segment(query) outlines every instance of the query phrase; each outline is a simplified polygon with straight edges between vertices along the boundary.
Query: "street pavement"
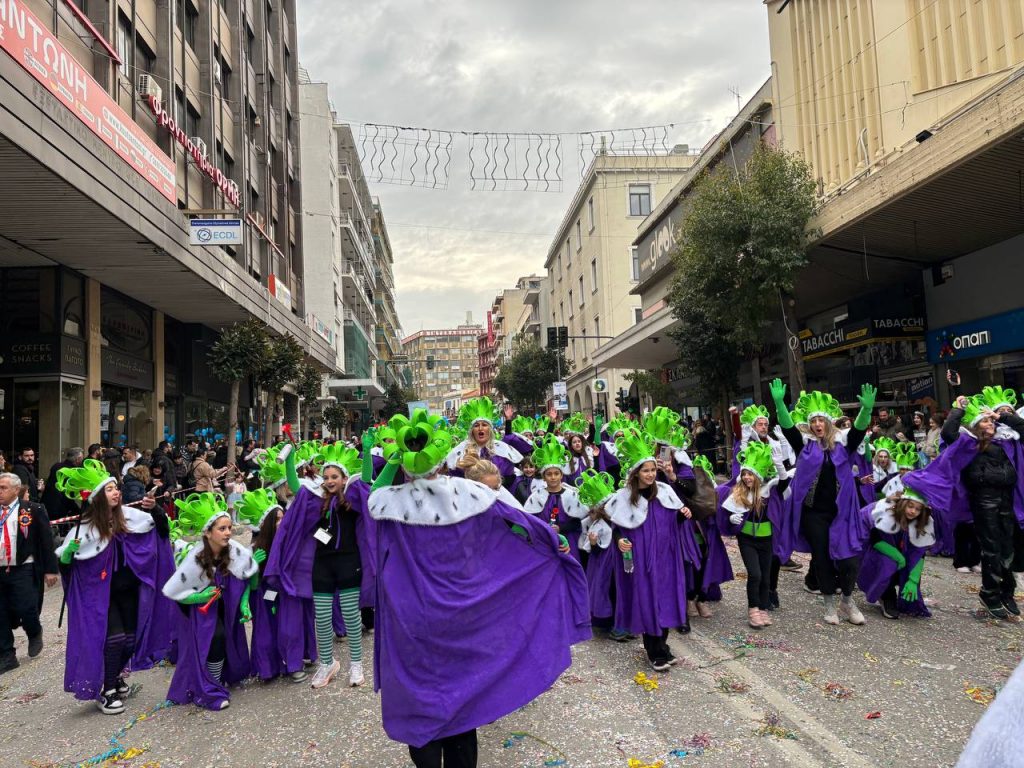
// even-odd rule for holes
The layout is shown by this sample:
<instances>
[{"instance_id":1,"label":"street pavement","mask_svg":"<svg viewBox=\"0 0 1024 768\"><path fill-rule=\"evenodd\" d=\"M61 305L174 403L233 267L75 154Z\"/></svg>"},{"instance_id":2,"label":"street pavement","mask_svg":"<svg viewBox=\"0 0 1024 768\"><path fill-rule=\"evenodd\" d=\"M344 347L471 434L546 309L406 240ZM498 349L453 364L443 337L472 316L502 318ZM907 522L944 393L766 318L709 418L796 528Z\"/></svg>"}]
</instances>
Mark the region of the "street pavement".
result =
<instances>
[{"instance_id":1,"label":"street pavement","mask_svg":"<svg viewBox=\"0 0 1024 768\"><path fill-rule=\"evenodd\" d=\"M617 644L600 635L574 649L574 664L550 691L523 709L479 730L482 768L536 768L559 765L597 768L636 765L752 767L765 766L932 767L953 765L985 706L985 694L997 690L1024 654L1022 626L977 617L979 576L956 574L947 558L928 559L922 585L935 613L932 619L885 620L857 594L868 621L864 627L823 625L820 599L802 591L803 574L781 573L781 608L772 627L758 632L747 628L743 579L728 584L711 620L696 619L690 636L673 633L669 641L680 662L668 675L648 669L640 642ZM235 690L228 711L215 713L188 706L156 709L163 701L173 670L167 666L132 675L129 682L141 686L122 716L106 716L62 691L65 631L56 628L60 588L49 591L44 609L45 649L38 659L26 659L26 638L18 631L19 669L0 677L0 766L45 766L75 764L109 751L116 732L134 721L118 741L135 756L117 765L157 768L176 766L330 766L334 768L411 767L405 747L388 740L381 726L379 700L371 685L372 634L363 637L367 685L354 690L338 680L319 692L289 681L250 682ZM656 680L658 687L649 691L634 679L638 672ZM737 551L728 543L736 572L743 573ZM345 645L339 641L335 652L345 659Z\"/></svg>"}]
</instances>

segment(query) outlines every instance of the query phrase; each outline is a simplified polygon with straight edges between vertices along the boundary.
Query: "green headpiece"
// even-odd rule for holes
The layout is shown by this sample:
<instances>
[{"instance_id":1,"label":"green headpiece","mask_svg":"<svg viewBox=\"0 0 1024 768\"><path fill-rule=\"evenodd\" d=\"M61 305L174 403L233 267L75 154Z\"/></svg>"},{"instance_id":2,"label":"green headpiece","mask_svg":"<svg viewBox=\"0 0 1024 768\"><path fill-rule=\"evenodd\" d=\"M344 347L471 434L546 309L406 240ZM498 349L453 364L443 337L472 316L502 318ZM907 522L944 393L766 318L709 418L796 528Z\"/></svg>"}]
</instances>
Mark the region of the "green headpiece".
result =
<instances>
[{"instance_id":1,"label":"green headpiece","mask_svg":"<svg viewBox=\"0 0 1024 768\"><path fill-rule=\"evenodd\" d=\"M794 425L807 425L808 421L808 417L807 414L801 405L801 402L806 395L806 391L801 391L799 396L791 411L791 415Z\"/></svg>"},{"instance_id":2,"label":"green headpiece","mask_svg":"<svg viewBox=\"0 0 1024 768\"><path fill-rule=\"evenodd\" d=\"M748 426L752 427L757 420L763 418L770 421L769 411L764 405L751 405L744 409L740 416L740 421L742 425Z\"/></svg>"},{"instance_id":3,"label":"green headpiece","mask_svg":"<svg viewBox=\"0 0 1024 768\"><path fill-rule=\"evenodd\" d=\"M982 390L981 397L986 407L994 411L1000 407L1007 406L1015 410L1017 406L1017 396L1014 390L997 386L985 386Z\"/></svg>"},{"instance_id":4,"label":"green headpiece","mask_svg":"<svg viewBox=\"0 0 1024 768\"><path fill-rule=\"evenodd\" d=\"M468 432L477 422L485 422L492 426L499 420L500 415L497 407L489 397L484 396L468 400L459 410L458 421Z\"/></svg>"},{"instance_id":5,"label":"green headpiece","mask_svg":"<svg viewBox=\"0 0 1024 768\"><path fill-rule=\"evenodd\" d=\"M86 459L81 467L63 468L59 469L57 475L57 489L68 497L76 501L84 500L88 502L109 483L117 483L116 478L112 477L102 462L94 459Z\"/></svg>"},{"instance_id":6,"label":"green headpiece","mask_svg":"<svg viewBox=\"0 0 1024 768\"><path fill-rule=\"evenodd\" d=\"M589 431L589 424L582 413L576 412L561 422L560 426L560 430L563 435L577 435L586 436Z\"/></svg>"},{"instance_id":7,"label":"green headpiece","mask_svg":"<svg viewBox=\"0 0 1024 768\"><path fill-rule=\"evenodd\" d=\"M700 468L706 473L713 484L715 483L715 478L713 466L709 458L703 454L699 454L692 459L693 468Z\"/></svg>"},{"instance_id":8,"label":"green headpiece","mask_svg":"<svg viewBox=\"0 0 1024 768\"><path fill-rule=\"evenodd\" d=\"M830 422L844 415L837 400L829 394L815 390L809 393L802 393L796 407L802 411L808 422L816 416L823 416Z\"/></svg>"},{"instance_id":9,"label":"green headpiece","mask_svg":"<svg viewBox=\"0 0 1024 768\"><path fill-rule=\"evenodd\" d=\"M616 493L616 481L608 472L598 472L590 467L582 472L576 482L579 500L589 508L596 507Z\"/></svg>"},{"instance_id":10,"label":"green headpiece","mask_svg":"<svg viewBox=\"0 0 1024 768\"><path fill-rule=\"evenodd\" d=\"M183 500L179 499L174 502L178 512L177 518L185 535L197 534L208 530L218 518L229 515L226 501L222 495L209 492L191 494Z\"/></svg>"},{"instance_id":11,"label":"green headpiece","mask_svg":"<svg viewBox=\"0 0 1024 768\"><path fill-rule=\"evenodd\" d=\"M635 422L625 418L620 415L606 423L606 432L610 439L614 440L616 433L620 432L624 433L628 430L637 428Z\"/></svg>"},{"instance_id":12,"label":"green headpiece","mask_svg":"<svg viewBox=\"0 0 1024 768\"><path fill-rule=\"evenodd\" d=\"M898 444L893 439L886 436L880 436L872 442L871 447L875 455L880 452L883 451L889 454L891 458L894 458L894 452Z\"/></svg>"},{"instance_id":13,"label":"green headpiece","mask_svg":"<svg viewBox=\"0 0 1024 768\"><path fill-rule=\"evenodd\" d=\"M512 429L513 433L521 435L530 434L532 435L533 431L534 423L531 418L523 416L516 416L512 421Z\"/></svg>"},{"instance_id":14,"label":"green headpiece","mask_svg":"<svg viewBox=\"0 0 1024 768\"><path fill-rule=\"evenodd\" d=\"M295 445L296 463L297 468L311 463L317 466L321 463L319 457L323 449L323 445L321 441L316 440L312 441L302 441Z\"/></svg>"},{"instance_id":15,"label":"green headpiece","mask_svg":"<svg viewBox=\"0 0 1024 768\"><path fill-rule=\"evenodd\" d=\"M282 508L275 493L269 489L264 488L243 493L241 497L235 504L235 511L240 522L244 522L256 529L260 528L270 512Z\"/></svg>"},{"instance_id":16,"label":"green headpiece","mask_svg":"<svg viewBox=\"0 0 1024 768\"><path fill-rule=\"evenodd\" d=\"M388 423L375 429L373 434L375 446L382 447L390 442L394 442L396 438L396 430Z\"/></svg>"},{"instance_id":17,"label":"green headpiece","mask_svg":"<svg viewBox=\"0 0 1024 768\"><path fill-rule=\"evenodd\" d=\"M650 461L655 461L655 442L646 432L636 431L630 431L621 436L615 443L622 472L622 478L625 482L635 470L644 463Z\"/></svg>"},{"instance_id":18,"label":"green headpiece","mask_svg":"<svg viewBox=\"0 0 1024 768\"><path fill-rule=\"evenodd\" d=\"M669 445L681 450L685 450L690 444L692 439L690 431L684 426L680 424L673 429L669 436Z\"/></svg>"},{"instance_id":19,"label":"green headpiece","mask_svg":"<svg viewBox=\"0 0 1024 768\"><path fill-rule=\"evenodd\" d=\"M680 415L663 405L655 408L644 417L642 424L643 431L653 439L656 443L674 445L673 436L679 424Z\"/></svg>"},{"instance_id":20,"label":"green headpiece","mask_svg":"<svg viewBox=\"0 0 1024 768\"><path fill-rule=\"evenodd\" d=\"M914 444L907 442L902 442L897 444L891 453L892 458L900 469L913 469L917 466L919 459L918 452Z\"/></svg>"},{"instance_id":21,"label":"green headpiece","mask_svg":"<svg viewBox=\"0 0 1024 768\"><path fill-rule=\"evenodd\" d=\"M268 449L257 458L258 472L263 485L272 489L282 485L286 480L286 468L284 463L278 463L277 458L286 443L278 443Z\"/></svg>"},{"instance_id":22,"label":"green headpiece","mask_svg":"<svg viewBox=\"0 0 1024 768\"><path fill-rule=\"evenodd\" d=\"M181 524L178 520L172 520L168 519L169 536L169 540L173 543L183 538L185 534Z\"/></svg>"},{"instance_id":23,"label":"green headpiece","mask_svg":"<svg viewBox=\"0 0 1024 768\"><path fill-rule=\"evenodd\" d=\"M350 477L359 475L362 468L362 461L358 450L346 446L341 442L321 446L319 457L322 470L330 466L340 469L344 475Z\"/></svg>"},{"instance_id":24,"label":"green headpiece","mask_svg":"<svg viewBox=\"0 0 1024 768\"><path fill-rule=\"evenodd\" d=\"M464 427L458 424L450 424L448 428L452 443L452 447L458 445L468 439L468 432Z\"/></svg>"},{"instance_id":25,"label":"green headpiece","mask_svg":"<svg viewBox=\"0 0 1024 768\"><path fill-rule=\"evenodd\" d=\"M546 433L550 431L550 424L551 426L550 418L546 416L539 416L535 418L534 433L542 432Z\"/></svg>"},{"instance_id":26,"label":"green headpiece","mask_svg":"<svg viewBox=\"0 0 1024 768\"><path fill-rule=\"evenodd\" d=\"M542 476L545 470L552 467L556 467L560 469L568 463L570 458L568 450L554 435L548 434L539 446L535 448L532 454L532 461Z\"/></svg>"},{"instance_id":27,"label":"green headpiece","mask_svg":"<svg viewBox=\"0 0 1024 768\"><path fill-rule=\"evenodd\" d=\"M400 414L393 416L388 425L396 429L396 442L384 446L385 457L390 461L396 460L400 463L406 473L413 477L423 477L431 474L444 462L452 448L452 438L442 417L430 414L424 409L417 408L410 419ZM426 440L422 447L417 447L422 440Z\"/></svg>"},{"instance_id":28,"label":"green headpiece","mask_svg":"<svg viewBox=\"0 0 1024 768\"><path fill-rule=\"evenodd\" d=\"M740 451L737 457L740 464L741 470L748 470L754 473L762 481L766 481L774 477L777 473L773 459L770 445L765 443L750 441L744 449Z\"/></svg>"},{"instance_id":29,"label":"green headpiece","mask_svg":"<svg viewBox=\"0 0 1024 768\"><path fill-rule=\"evenodd\" d=\"M982 395L974 395L967 400L963 421L967 423L969 427L974 427L986 414L991 409L985 401Z\"/></svg>"}]
</instances>

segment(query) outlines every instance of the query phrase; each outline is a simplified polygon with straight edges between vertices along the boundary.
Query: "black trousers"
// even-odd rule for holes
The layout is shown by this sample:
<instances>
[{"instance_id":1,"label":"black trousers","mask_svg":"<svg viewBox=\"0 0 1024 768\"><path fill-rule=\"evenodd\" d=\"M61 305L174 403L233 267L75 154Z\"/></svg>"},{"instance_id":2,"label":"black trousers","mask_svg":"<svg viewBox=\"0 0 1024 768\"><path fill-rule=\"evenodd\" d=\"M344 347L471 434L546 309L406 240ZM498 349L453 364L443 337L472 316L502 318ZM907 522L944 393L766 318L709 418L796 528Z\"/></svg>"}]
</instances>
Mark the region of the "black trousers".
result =
<instances>
[{"instance_id":1,"label":"black trousers","mask_svg":"<svg viewBox=\"0 0 1024 768\"><path fill-rule=\"evenodd\" d=\"M416 768L465 768L476 768L478 749L476 729L456 735L447 737L430 742L422 747L409 746L410 756Z\"/></svg>"},{"instance_id":2,"label":"black trousers","mask_svg":"<svg viewBox=\"0 0 1024 768\"><path fill-rule=\"evenodd\" d=\"M33 563L0 568L0 657L14 653L14 638L12 626L20 623L29 637L34 637L42 631L38 613L37 603L38 597L33 576Z\"/></svg>"},{"instance_id":3,"label":"black trousers","mask_svg":"<svg viewBox=\"0 0 1024 768\"><path fill-rule=\"evenodd\" d=\"M670 653L667 643L668 633L668 629L666 629L659 635L652 635L644 633L642 637L644 647L650 661L667 661L669 657Z\"/></svg>"},{"instance_id":4,"label":"black trousers","mask_svg":"<svg viewBox=\"0 0 1024 768\"><path fill-rule=\"evenodd\" d=\"M775 593L778 589L778 583L782 562L779 557L773 554L771 559L770 582L770 591Z\"/></svg>"},{"instance_id":5,"label":"black trousers","mask_svg":"<svg viewBox=\"0 0 1024 768\"><path fill-rule=\"evenodd\" d=\"M699 539L698 546L701 557L699 567L695 566L691 564L687 564L688 575L690 579L687 592L687 599L697 601L704 602L708 599L702 588L709 551L705 542Z\"/></svg>"},{"instance_id":6,"label":"black trousers","mask_svg":"<svg viewBox=\"0 0 1024 768\"><path fill-rule=\"evenodd\" d=\"M982 571L982 586L979 596L986 606L997 607L1005 600L1012 598L1015 590L1015 583L1012 567L1014 555L1014 530L1017 524L1012 505L1012 488L994 498L990 497L976 503L972 498L972 509L974 517L974 525L980 547Z\"/></svg>"},{"instance_id":7,"label":"black trousers","mask_svg":"<svg viewBox=\"0 0 1024 768\"><path fill-rule=\"evenodd\" d=\"M755 608L767 611L770 606L769 595L771 589L772 555L772 536L754 537L739 532L736 538L741 557L747 572L746 588L748 604L748 608Z\"/></svg>"},{"instance_id":8,"label":"black trousers","mask_svg":"<svg viewBox=\"0 0 1024 768\"><path fill-rule=\"evenodd\" d=\"M837 513L817 510L804 505L802 512L801 530L809 545L811 552L811 568L814 572L814 580L823 595L833 595L838 587L844 596L850 596L855 588L859 569L860 559L856 557L833 561L829 551L829 528Z\"/></svg>"},{"instance_id":9,"label":"black trousers","mask_svg":"<svg viewBox=\"0 0 1024 768\"><path fill-rule=\"evenodd\" d=\"M981 552L975 527L974 522L958 523L954 529L954 543L953 568L965 567L970 568L981 563Z\"/></svg>"},{"instance_id":10,"label":"black trousers","mask_svg":"<svg viewBox=\"0 0 1024 768\"><path fill-rule=\"evenodd\" d=\"M217 623L212 637L209 651L207 657L207 663L217 663L226 660L226 632L223 599L217 600Z\"/></svg>"}]
</instances>

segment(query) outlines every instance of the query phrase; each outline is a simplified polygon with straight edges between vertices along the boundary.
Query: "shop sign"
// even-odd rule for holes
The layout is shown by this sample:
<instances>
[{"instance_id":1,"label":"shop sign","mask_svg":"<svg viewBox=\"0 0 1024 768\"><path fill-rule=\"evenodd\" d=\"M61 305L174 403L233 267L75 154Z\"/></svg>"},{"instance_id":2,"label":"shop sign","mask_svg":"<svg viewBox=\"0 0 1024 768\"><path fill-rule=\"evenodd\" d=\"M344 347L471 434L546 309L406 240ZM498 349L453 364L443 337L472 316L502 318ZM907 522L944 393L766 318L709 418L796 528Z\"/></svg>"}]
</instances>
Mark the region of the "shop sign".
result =
<instances>
[{"instance_id":1,"label":"shop sign","mask_svg":"<svg viewBox=\"0 0 1024 768\"><path fill-rule=\"evenodd\" d=\"M0 0L0 46L99 138L172 203L176 202L176 180L174 164L130 117L45 26L19 0Z\"/></svg>"},{"instance_id":2,"label":"shop sign","mask_svg":"<svg viewBox=\"0 0 1024 768\"><path fill-rule=\"evenodd\" d=\"M162 102L152 95L147 95L146 103L156 118L159 126L166 129L174 139L192 158L196 165L214 184L224 195L226 200L236 208L240 208L241 202L239 186L211 162L206 153L200 151L200 149L177 123L173 116L163 108Z\"/></svg>"},{"instance_id":3,"label":"shop sign","mask_svg":"<svg viewBox=\"0 0 1024 768\"><path fill-rule=\"evenodd\" d=\"M101 377L103 382L127 386L152 391L154 381L154 368L152 362L125 355L108 348L103 350L101 358Z\"/></svg>"},{"instance_id":4,"label":"shop sign","mask_svg":"<svg viewBox=\"0 0 1024 768\"><path fill-rule=\"evenodd\" d=\"M329 344L334 345L334 331L321 321L315 315L311 314L309 317L309 323L313 331L326 340Z\"/></svg>"},{"instance_id":5,"label":"shop sign","mask_svg":"<svg viewBox=\"0 0 1024 768\"><path fill-rule=\"evenodd\" d=\"M268 281L268 288L270 293L282 304L290 311L292 304L292 295L290 290L276 275L271 274Z\"/></svg>"},{"instance_id":6,"label":"shop sign","mask_svg":"<svg viewBox=\"0 0 1024 768\"><path fill-rule=\"evenodd\" d=\"M924 332L924 322L922 317L898 317L894 318L878 318L855 321L815 335L808 328L801 331L799 336L804 359L814 359L838 352L855 348L869 343L914 340L919 340Z\"/></svg>"},{"instance_id":7,"label":"shop sign","mask_svg":"<svg viewBox=\"0 0 1024 768\"><path fill-rule=\"evenodd\" d=\"M677 246L678 229L683 217L683 207L676 201L657 227L647 232L637 245L639 261L639 282L643 282L669 262L672 254Z\"/></svg>"},{"instance_id":8,"label":"shop sign","mask_svg":"<svg viewBox=\"0 0 1024 768\"><path fill-rule=\"evenodd\" d=\"M937 363L946 362L1020 350L1024 347L1024 309L1021 309L943 328L930 330L927 334L928 357L930 362Z\"/></svg>"},{"instance_id":9,"label":"shop sign","mask_svg":"<svg viewBox=\"0 0 1024 768\"><path fill-rule=\"evenodd\" d=\"M910 379L906 383L906 392L908 400L911 402L919 401L925 398L934 398L935 394L934 387L934 378L929 375Z\"/></svg>"},{"instance_id":10,"label":"shop sign","mask_svg":"<svg viewBox=\"0 0 1024 768\"><path fill-rule=\"evenodd\" d=\"M45 374L65 374L79 376L86 376L86 347L84 341L66 336L58 335L18 334L16 338L0 340L0 376L19 376Z\"/></svg>"},{"instance_id":11,"label":"shop sign","mask_svg":"<svg viewBox=\"0 0 1024 768\"><path fill-rule=\"evenodd\" d=\"M101 333L107 345L117 351L140 357L148 357L151 343L151 311L140 307L122 298L118 294L104 289L101 299Z\"/></svg>"},{"instance_id":12,"label":"shop sign","mask_svg":"<svg viewBox=\"0 0 1024 768\"><path fill-rule=\"evenodd\" d=\"M190 245L242 245L242 219L235 218L233 219L193 219L189 221Z\"/></svg>"}]
</instances>

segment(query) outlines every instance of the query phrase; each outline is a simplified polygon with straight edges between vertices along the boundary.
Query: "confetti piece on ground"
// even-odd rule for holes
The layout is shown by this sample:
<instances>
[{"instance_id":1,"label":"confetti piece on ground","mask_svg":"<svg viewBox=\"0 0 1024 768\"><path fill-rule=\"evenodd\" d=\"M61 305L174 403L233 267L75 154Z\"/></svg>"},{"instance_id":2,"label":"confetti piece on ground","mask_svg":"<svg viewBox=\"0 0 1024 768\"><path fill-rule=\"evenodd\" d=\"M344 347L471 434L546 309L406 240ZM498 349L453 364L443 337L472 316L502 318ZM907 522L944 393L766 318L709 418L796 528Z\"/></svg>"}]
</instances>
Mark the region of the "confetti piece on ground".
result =
<instances>
[{"instance_id":1,"label":"confetti piece on ground","mask_svg":"<svg viewBox=\"0 0 1024 768\"><path fill-rule=\"evenodd\" d=\"M111 766L121 761L130 760L143 754L147 751L149 747L127 747L123 745L121 740L125 738L129 730L139 723L152 717L159 711L168 707L173 706L172 702L166 700L151 709L138 715L117 731L109 740L111 748L106 751L86 760L60 767L64 768L91 768ZM159 768L159 763L150 763L149 765ZM40 762L40 766L47 765ZM51 766L56 764L47 764Z\"/></svg>"},{"instance_id":2,"label":"confetti piece on ground","mask_svg":"<svg viewBox=\"0 0 1024 768\"><path fill-rule=\"evenodd\" d=\"M43 693L26 693L9 700L18 704L25 704L35 700L41 698L46 694Z\"/></svg>"},{"instance_id":3,"label":"confetti piece on ground","mask_svg":"<svg viewBox=\"0 0 1024 768\"><path fill-rule=\"evenodd\" d=\"M716 678L717 688L721 691L728 694L747 693L750 689L750 685L733 677L727 675L723 675Z\"/></svg>"},{"instance_id":4,"label":"confetti piece on ground","mask_svg":"<svg viewBox=\"0 0 1024 768\"><path fill-rule=\"evenodd\" d=\"M527 738L531 739L541 744L556 753L559 757L548 757L544 759L544 766L561 766L567 764L568 758L562 751L549 742L528 732L511 732L509 738L503 742L503 747L507 748L511 747Z\"/></svg>"},{"instance_id":5,"label":"confetti piece on ground","mask_svg":"<svg viewBox=\"0 0 1024 768\"><path fill-rule=\"evenodd\" d=\"M768 712L762 720L760 727L754 732L759 736L773 736L780 739L797 739L796 731L785 728L782 724L781 717L776 713L772 712Z\"/></svg>"},{"instance_id":6,"label":"confetti piece on ground","mask_svg":"<svg viewBox=\"0 0 1024 768\"><path fill-rule=\"evenodd\" d=\"M689 752L683 749L673 749L667 754L671 757L682 759L688 756Z\"/></svg>"},{"instance_id":7,"label":"confetti piece on ground","mask_svg":"<svg viewBox=\"0 0 1024 768\"><path fill-rule=\"evenodd\" d=\"M746 635L737 634L733 636L721 638L723 642L734 648L749 648L778 650L787 653L800 650L798 648L789 644L784 641L762 636Z\"/></svg>"},{"instance_id":8,"label":"confetti piece on ground","mask_svg":"<svg viewBox=\"0 0 1024 768\"><path fill-rule=\"evenodd\" d=\"M878 719L882 717L882 713L879 711L873 711L875 712L870 712L865 715L865 720L871 720Z\"/></svg>"},{"instance_id":9,"label":"confetti piece on ground","mask_svg":"<svg viewBox=\"0 0 1024 768\"><path fill-rule=\"evenodd\" d=\"M986 686L972 686L965 683L964 691L965 695L971 700L976 703L987 707L995 698L996 692L993 688Z\"/></svg>"},{"instance_id":10,"label":"confetti piece on ground","mask_svg":"<svg viewBox=\"0 0 1024 768\"><path fill-rule=\"evenodd\" d=\"M847 700L853 697L854 693L853 689L833 681L826 683L823 687L823 691L831 698L838 700Z\"/></svg>"},{"instance_id":11,"label":"confetti piece on ground","mask_svg":"<svg viewBox=\"0 0 1024 768\"><path fill-rule=\"evenodd\" d=\"M702 750L710 749L713 743L713 739L710 733L706 732L699 732L688 738L683 740L683 746L691 750Z\"/></svg>"},{"instance_id":12,"label":"confetti piece on ground","mask_svg":"<svg viewBox=\"0 0 1024 768\"><path fill-rule=\"evenodd\" d=\"M872 663L878 663L878 658L869 652L865 652L864 655L865 659Z\"/></svg>"},{"instance_id":13,"label":"confetti piece on ground","mask_svg":"<svg viewBox=\"0 0 1024 768\"><path fill-rule=\"evenodd\" d=\"M919 666L922 668L927 669L945 671L952 671L956 669L956 666L951 664L935 664L922 662Z\"/></svg>"},{"instance_id":14,"label":"confetti piece on ground","mask_svg":"<svg viewBox=\"0 0 1024 768\"><path fill-rule=\"evenodd\" d=\"M644 672L639 672L633 677L633 682L644 688L644 690L649 692L658 689L659 685L658 681L649 677Z\"/></svg>"},{"instance_id":15,"label":"confetti piece on ground","mask_svg":"<svg viewBox=\"0 0 1024 768\"><path fill-rule=\"evenodd\" d=\"M820 673L820 669L811 667L812 668L804 668L796 671L795 674L802 680L808 683L813 683L816 675Z\"/></svg>"},{"instance_id":16,"label":"confetti piece on ground","mask_svg":"<svg viewBox=\"0 0 1024 768\"><path fill-rule=\"evenodd\" d=\"M648 763L636 758L628 758L628 768L664 768L665 764L663 760L658 760L652 763Z\"/></svg>"}]
</instances>

